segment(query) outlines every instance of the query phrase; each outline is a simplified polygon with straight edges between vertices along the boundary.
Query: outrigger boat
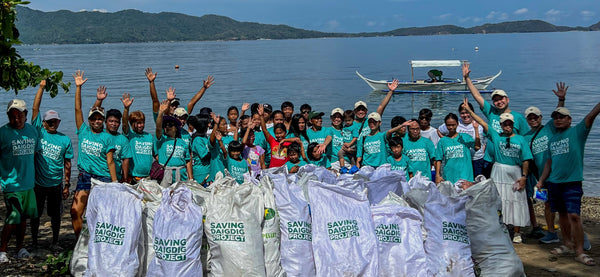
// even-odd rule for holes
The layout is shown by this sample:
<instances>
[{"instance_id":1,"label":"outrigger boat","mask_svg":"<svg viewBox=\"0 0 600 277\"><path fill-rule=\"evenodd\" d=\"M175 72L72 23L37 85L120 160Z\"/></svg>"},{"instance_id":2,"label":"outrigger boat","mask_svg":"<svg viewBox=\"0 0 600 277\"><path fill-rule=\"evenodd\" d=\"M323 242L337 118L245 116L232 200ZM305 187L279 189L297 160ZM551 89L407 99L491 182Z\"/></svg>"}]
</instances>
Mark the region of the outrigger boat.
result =
<instances>
[{"instance_id":1,"label":"outrigger boat","mask_svg":"<svg viewBox=\"0 0 600 277\"><path fill-rule=\"evenodd\" d=\"M463 63L468 62L463 60L410 60L411 70L411 81L400 81L398 86L395 91L397 92L410 93L427 93L434 92L457 93L464 93L469 91L464 78L460 79L443 78L441 81L432 82L428 82L428 80L415 80L413 69L417 67L428 67L432 68L443 67L461 67ZM475 78L471 79L476 88L482 93L490 93L493 91L485 89L502 73L501 69L496 75L479 78ZM387 84L392 81L381 80L379 81L366 78L357 71L356 74L362 79L374 90L389 91Z\"/></svg>"}]
</instances>

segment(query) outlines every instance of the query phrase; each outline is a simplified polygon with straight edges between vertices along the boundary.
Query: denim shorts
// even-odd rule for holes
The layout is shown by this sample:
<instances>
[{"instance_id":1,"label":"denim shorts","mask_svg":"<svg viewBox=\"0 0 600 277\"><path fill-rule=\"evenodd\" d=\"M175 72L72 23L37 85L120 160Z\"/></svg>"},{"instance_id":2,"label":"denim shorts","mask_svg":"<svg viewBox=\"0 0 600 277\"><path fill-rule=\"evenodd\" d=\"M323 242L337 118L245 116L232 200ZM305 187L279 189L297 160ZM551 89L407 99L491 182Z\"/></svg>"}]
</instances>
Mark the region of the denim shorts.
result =
<instances>
[{"instance_id":1,"label":"denim shorts","mask_svg":"<svg viewBox=\"0 0 600 277\"><path fill-rule=\"evenodd\" d=\"M560 183L545 182L548 189L548 201L550 205L552 212L575 214L579 215L581 208L581 200L583 195L582 184L581 180L576 182Z\"/></svg>"},{"instance_id":2,"label":"denim shorts","mask_svg":"<svg viewBox=\"0 0 600 277\"><path fill-rule=\"evenodd\" d=\"M104 177L91 174L81 170L78 176L76 191L87 190L89 191L91 188L91 178L93 178L103 182L111 182L111 178L109 177Z\"/></svg>"}]
</instances>

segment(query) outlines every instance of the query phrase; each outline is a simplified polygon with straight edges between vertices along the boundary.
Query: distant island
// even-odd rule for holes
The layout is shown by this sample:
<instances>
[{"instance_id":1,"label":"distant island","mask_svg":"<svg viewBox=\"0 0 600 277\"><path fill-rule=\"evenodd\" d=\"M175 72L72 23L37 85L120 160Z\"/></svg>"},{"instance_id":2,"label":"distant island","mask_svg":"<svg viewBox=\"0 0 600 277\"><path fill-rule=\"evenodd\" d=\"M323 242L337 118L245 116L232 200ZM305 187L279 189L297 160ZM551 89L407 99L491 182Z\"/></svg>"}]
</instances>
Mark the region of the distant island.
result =
<instances>
[{"instance_id":1,"label":"distant island","mask_svg":"<svg viewBox=\"0 0 600 277\"><path fill-rule=\"evenodd\" d=\"M469 28L453 25L401 28L385 32L341 33L331 33L307 30L281 25L263 24L251 22L240 22L224 16L206 15L199 17L169 12L147 13L136 10L127 10L111 13L83 11L75 12L64 10L53 12L45 12L18 5L16 25L20 33L20 40L27 44L83 44L149 42L192 41L239 40L321 38L356 37L407 36L462 34L510 33L585 31L600 31L600 22L588 27L579 27L557 26L541 20L530 20L506 22L494 24L486 24Z\"/></svg>"}]
</instances>

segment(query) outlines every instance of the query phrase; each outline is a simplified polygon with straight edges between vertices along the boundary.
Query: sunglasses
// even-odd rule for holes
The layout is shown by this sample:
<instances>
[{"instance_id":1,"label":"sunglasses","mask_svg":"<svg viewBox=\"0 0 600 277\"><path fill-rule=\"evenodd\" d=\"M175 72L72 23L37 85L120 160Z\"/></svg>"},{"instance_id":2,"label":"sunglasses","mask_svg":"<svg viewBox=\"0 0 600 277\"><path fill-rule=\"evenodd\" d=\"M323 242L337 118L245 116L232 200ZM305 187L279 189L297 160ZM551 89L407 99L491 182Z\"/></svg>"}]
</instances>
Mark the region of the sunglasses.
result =
<instances>
[{"instance_id":1,"label":"sunglasses","mask_svg":"<svg viewBox=\"0 0 600 277\"><path fill-rule=\"evenodd\" d=\"M310 113L310 110L305 110L300 112L303 114L307 114Z\"/></svg>"},{"instance_id":2,"label":"sunglasses","mask_svg":"<svg viewBox=\"0 0 600 277\"><path fill-rule=\"evenodd\" d=\"M45 121L47 125L56 125L61 121L57 119L53 119Z\"/></svg>"},{"instance_id":3,"label":"sunglasses","mask_svg":"<svg viewBox=\"0 0 600 277\"><path fill-rule=\"evenodd\" d=\"M566 115L564 115L562 114L557 112L553 112L551 116L552 119L563 119L569 116Z\"/></svg>"},{"instance_id":4,"label":"sunglasses","mask_svg":"<svg viewBox=\"0 0 600 277\"><path fill-rule=\"evenodd\" d=\"M427 120L428 121L432 119L429 117L422 116L417 119L419 120Z\"/></svg>"}]
</instances>

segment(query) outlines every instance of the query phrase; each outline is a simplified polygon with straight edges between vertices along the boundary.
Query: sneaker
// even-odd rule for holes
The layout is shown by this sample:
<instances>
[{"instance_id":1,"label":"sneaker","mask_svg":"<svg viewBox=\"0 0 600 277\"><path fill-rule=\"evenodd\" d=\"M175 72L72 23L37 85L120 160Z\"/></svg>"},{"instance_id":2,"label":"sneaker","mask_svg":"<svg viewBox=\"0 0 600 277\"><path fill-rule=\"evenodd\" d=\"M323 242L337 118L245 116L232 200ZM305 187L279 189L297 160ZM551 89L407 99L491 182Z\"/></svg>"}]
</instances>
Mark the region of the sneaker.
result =
<instances>
[{"instance_id":1,"label":"sneaker","mask_svg":"<svg viewBox=\"0 0 600 277\"><path fill-rule=\"evenodd\" d=\"M359 168L358 167L354 165L354 166L351 167L349 171L350 174L353 174L359 171Z\"/></svg>"},{"instance_id":2,"label":"sneaker","mask_svg":"<svg viewBox=\"0 0 600 277\"><path fill-rule=\"evenodd\" d=\"M545 244L556 243L560 242L556 232L546 232L546 234L543 238L539 239L539 242Z\"/></svg>"},{"instance_id":3,"label":"sneaker","mask_svg":"<svg viewBox=\"0 0 600 277\"><path fill-rule=\"evenodd\" d=\"M30 257L30 253L24 248L21 248L18 253L17 256L18 259L25 259Z\"/></svg>"},{"instance_id":4,"label":"sneaker","mask_svg":"<svg viewBox=\"0 0 600 277\"><path fill-rule=\"evenodd\" d=\"M344 174L348 173L348 168L344 167L343 166L340 170L341 175L342 174Z\"/></svg>"},{"instance_id":5,"label":"sneaker","mask_svg":"<svg viewBox=\"0 0 600 277\"><path fill-rule=\"evenodd\" d=\"M522 241L521 234L519 233L515 233L515 234L512 241L514 243L522 243Z\"/></svg>"},{"instance_id":6,"label":"sneaker","mask_svg":"<svg viewBox=\"0 0 600 277\"><path fill-rule=\"evenodd\" d=\"M6 252L0 252L0 263L9 263L10 261L8 257Z\"/></svg>"},{"instance_id":7,"label":"sneaker","mask_svg":"<svg viewBox=\"0 0 600 277\"><path fill-rule=\"evenodd\" d=\"M544 237L545 235L545 234L540 226L536 226L538 227L534 227L531 232L527 235L528 238L539 239Z\"/></svg>"},{"instance_id":8,"label":"sneaker","mask_svg":"<svg viewBox=\"0 0 600 277\"><path fill-rule=\"evenodd\" d=\"M586 252L587 251L591 250L591 245L588 238L586 233L584 233L584 239L583 248Z\"/></svg>"}]
</instances>

